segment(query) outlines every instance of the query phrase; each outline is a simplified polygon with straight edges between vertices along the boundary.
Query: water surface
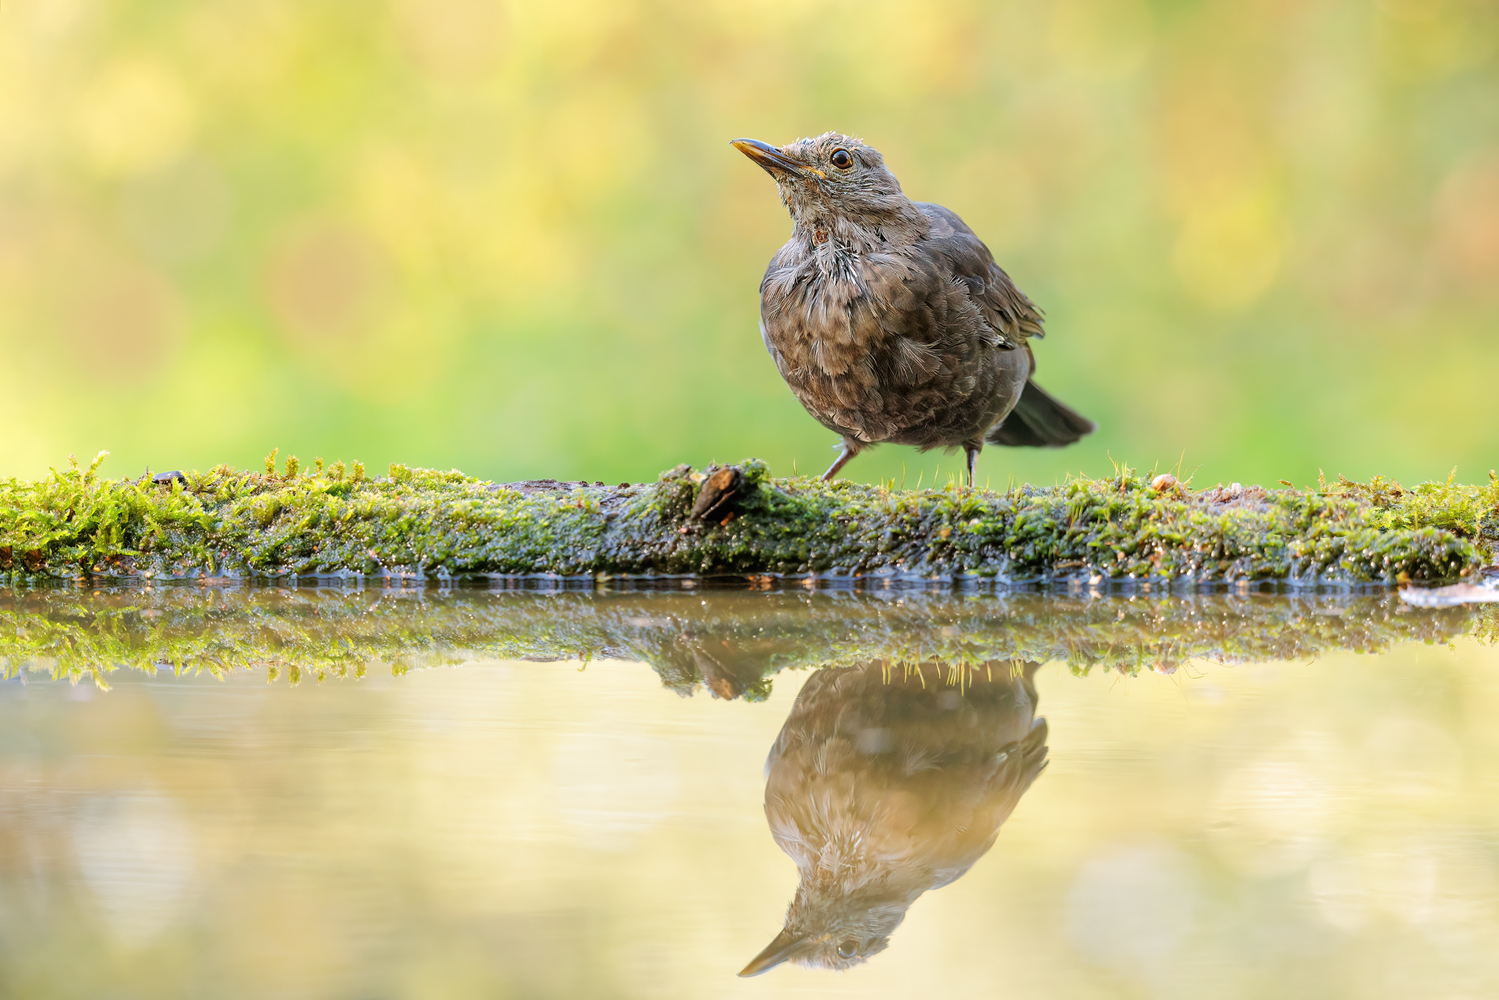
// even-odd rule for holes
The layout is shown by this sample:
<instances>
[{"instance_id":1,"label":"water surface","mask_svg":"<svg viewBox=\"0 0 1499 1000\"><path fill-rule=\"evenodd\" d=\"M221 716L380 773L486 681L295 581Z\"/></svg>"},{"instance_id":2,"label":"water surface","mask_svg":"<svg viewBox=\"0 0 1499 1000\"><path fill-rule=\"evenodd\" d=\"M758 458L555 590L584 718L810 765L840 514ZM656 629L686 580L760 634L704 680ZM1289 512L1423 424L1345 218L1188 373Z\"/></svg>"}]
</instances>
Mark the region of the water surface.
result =
<instances>
[{"instance_id":1,"label":"water surface","mask_svg":"<svg viewBox=\"0 0 1499 1000\"><path fill-rule=\"evenodd\" d=\"M1499 994L1499 734L1499 660L1479 611L1406 608L1395 596L1090 598L1085 596L740 592L530 593L159 589L0 594L0 997L699 997L763 995L1117 997L1478 997ZM778 846L816 841L818 817L861 828L897 861L866 911L901 894L904 918L867 960L842 973L785 963L751 979L736 975L780 933L803 870ZM1045 770L1005 764L1044 717ZM960 814L975 832L963 839L934 828ZM822 908L848 925L860 894ZM1004 824L986 850L985 821Z\"/></svg>"}]
</instances>

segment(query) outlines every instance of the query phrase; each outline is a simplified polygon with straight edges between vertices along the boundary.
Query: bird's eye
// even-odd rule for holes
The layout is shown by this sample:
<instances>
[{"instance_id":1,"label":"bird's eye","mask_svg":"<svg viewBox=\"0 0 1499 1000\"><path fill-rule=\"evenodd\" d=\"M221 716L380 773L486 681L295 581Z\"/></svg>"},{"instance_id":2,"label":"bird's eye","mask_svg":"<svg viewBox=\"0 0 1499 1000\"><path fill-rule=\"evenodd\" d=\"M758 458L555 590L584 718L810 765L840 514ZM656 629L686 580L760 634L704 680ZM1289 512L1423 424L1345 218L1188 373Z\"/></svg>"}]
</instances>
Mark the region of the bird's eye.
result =
<instances>
[{"instance_id":1,"label":"bird's eye","mask_svg":"<svg viewBox=\"0 0 1499 1000\"><path fill-rule=\"evenodd\" d=\"M845 959L852 959L858 952L858 942L853 939L846 939L839 943L837 950L839 956Z\"/></svg>"},{"instance_id":2,"label":"bird's eye","mask_svg":"<svg viewBox=\"0 0 1499 1000\"><path fill-rule=\"evenodd\" d=\"M847 169L851 167L854 161L852 156L847 149L838 148L831 154L830 161L834 166L840 169Z\"/></svg>"}]
</instances>

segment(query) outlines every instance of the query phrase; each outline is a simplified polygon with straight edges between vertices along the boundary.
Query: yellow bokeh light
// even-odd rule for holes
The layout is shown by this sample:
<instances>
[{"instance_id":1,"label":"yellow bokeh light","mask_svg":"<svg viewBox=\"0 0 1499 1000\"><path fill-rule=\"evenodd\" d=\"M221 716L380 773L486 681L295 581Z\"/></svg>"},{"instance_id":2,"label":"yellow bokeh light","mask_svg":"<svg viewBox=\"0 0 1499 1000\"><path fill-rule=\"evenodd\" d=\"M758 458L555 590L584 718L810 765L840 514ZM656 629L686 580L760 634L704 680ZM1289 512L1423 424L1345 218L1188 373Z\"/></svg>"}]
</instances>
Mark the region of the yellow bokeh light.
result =
<instances>
[{"instance_id":1,"label":"yellow bokeh light","mask_svg":"<svg viewBox=\"0 0 1499 1000\"><path fill-rule=\"evenodd\" d=\"M1285 248L1285 223L1271 193L1253 190L1192 210L1183 223L1172 257L1178 279L1192 295L1210 306L1228 310L1244 308L1267 293L1276 277Z\"/></svg>"},{"instance_id":2,"label":"yellow bokeh light","mask_svg":"<svg viewBox=\"0 0 1499 1000\"><path fill-rule=\"evenodd\" d=\"M192 140L197 110L186 86L170 69L158 62L143 58L125 60L106 68L91 82L78 106L77 134L87 156L98 169L107 173L139 173L164 164L181 154Z\"/></svg>"},{"instance_id":3,"label":"yellow bokeh light","mask_svg":"<svg viewBox=\"0 0 1499 1000\"><path fill-rule=\"evenodd\" d=\"M1142 0L1061 0L1053 9L1050 38L1052 49L1068 70L1085 78L1109 80L1129 75L1144 66L1152 39L1153 19L1149 5Z\"/></svg>"}]
</instances>

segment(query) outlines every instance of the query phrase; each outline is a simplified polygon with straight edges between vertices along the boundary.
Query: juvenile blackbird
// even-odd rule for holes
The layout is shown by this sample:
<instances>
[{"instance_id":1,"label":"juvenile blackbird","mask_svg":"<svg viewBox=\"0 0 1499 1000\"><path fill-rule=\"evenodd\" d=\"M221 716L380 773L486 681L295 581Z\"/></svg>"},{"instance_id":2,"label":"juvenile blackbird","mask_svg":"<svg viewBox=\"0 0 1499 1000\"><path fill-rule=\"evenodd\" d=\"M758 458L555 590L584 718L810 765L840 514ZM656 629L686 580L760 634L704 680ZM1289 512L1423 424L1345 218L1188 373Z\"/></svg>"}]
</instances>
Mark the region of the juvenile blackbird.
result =
<instances>
[{"instance_id":1,"label":"juvenile blackbird","mask_svg":"<svg viewBox=\"0 0 1499 1000\"><path fill-rule=\"evenodd\" d=\"M735 139L732 144L771 174L795 224L791 238L772 259L761 283L761 335L782 376L812 417L842 436L842 453L822 477L830 480L847 461L872 444L887 442L921 447L963 447L971 485L975 461L985 442L1014 446L1063 446L1094 430L1094 424L1043 392L1031 379L1036 365L1027 338L1043 336L1041 312L996 263L988 249L955 213L941 206L908 200L876 150L851 137L831 132L778 147L753 139Z\"/></svg>"},{"instance_id":2,"label":"juvenile blackbird","mask_svg":"<svg viewBox=\"0 0 1499 1000\"><path fill-rule=\"evenodd\" d=\"M820 669L803 686L768 757L765 809L773 838L799 868L800 882L780 933L739 975L756 976L788 960L812 967L848 969L884 949L909 906L927 890L947 885L965 873L993 844L1000 828L1046 763L1046 721L1035 718L1036 696L1032 676L1038 664L989 663L968 671L963 689L948 684L950 667L933 661L908 670L875 662L857 666Z\"/></svg>"}]
</instances>

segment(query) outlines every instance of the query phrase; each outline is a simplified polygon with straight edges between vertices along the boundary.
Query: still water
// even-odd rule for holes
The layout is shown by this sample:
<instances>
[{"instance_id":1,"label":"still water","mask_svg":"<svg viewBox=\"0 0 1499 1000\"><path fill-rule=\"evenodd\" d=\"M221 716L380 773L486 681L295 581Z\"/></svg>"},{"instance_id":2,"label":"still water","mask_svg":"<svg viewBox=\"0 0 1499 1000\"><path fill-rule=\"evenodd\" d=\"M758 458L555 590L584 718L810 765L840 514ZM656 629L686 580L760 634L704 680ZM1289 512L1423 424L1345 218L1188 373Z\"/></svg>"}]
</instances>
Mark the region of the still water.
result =
<instances>
[{"instance_id":1,"label":"still water","mask_svg":"<svg viewBox=\"0 0 1499 1000\"><path fill-rule=\"evenodd\" d=\"M0 594L0 997L301 997L320 998L910 996L1019 997L1491 997L1499 994L1499 667L1492 611L1410 609L1394 596L1014 596L901 593L225 590L186 588Z\"/></svg>"}]
</instances>

